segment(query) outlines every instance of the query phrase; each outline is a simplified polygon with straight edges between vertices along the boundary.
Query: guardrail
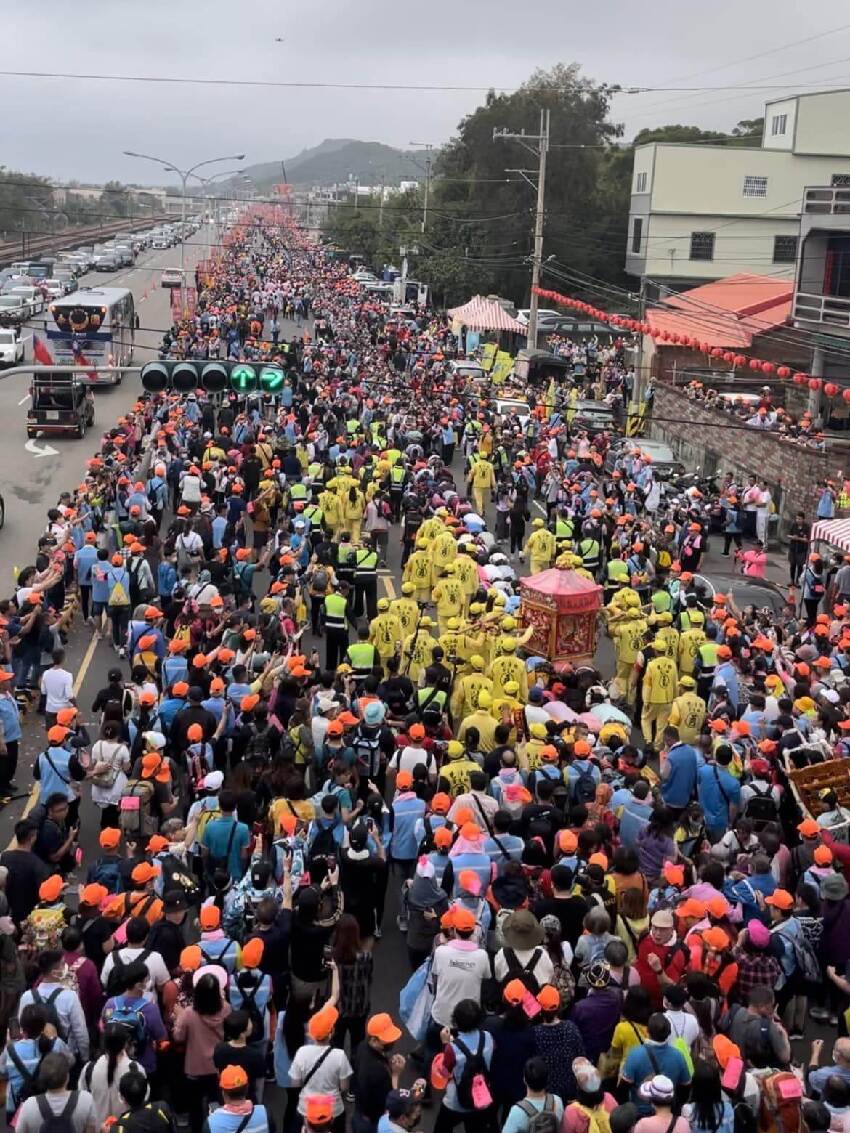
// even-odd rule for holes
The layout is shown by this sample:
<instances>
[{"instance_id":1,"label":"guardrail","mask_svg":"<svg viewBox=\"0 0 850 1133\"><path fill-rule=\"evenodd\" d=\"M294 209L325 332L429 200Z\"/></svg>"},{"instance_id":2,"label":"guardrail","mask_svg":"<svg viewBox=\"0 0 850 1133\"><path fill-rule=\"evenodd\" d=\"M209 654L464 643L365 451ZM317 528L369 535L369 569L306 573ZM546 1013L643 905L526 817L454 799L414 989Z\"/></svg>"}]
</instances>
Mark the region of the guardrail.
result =
<instances>
[{"instance_id":1,"label":"guardrail","mask_svg":"<svg viewBox=\"0 0 850 1133\"><path fill-rule=\"evenodd\" d=\"M60 233L45 234L28 238L0 243L0 268L18 260L34 258L39 254L69 250L84 243L99 241L121 231L133 232L151 227L170 219L168 215L160 215L138 220L119 219L113 222L72 229L67 229Z\"/></svg>"},{"instance_id":2,"label":"guardrail","mask_svg":"<svg viewBox=\"0 0 850 1133\"><path fill-rule=\"evenodd\" d=\"M797 291L794 297L792 313L792 318L850 330L850 300L841 297Z\"/></svg>"}]
</instances>

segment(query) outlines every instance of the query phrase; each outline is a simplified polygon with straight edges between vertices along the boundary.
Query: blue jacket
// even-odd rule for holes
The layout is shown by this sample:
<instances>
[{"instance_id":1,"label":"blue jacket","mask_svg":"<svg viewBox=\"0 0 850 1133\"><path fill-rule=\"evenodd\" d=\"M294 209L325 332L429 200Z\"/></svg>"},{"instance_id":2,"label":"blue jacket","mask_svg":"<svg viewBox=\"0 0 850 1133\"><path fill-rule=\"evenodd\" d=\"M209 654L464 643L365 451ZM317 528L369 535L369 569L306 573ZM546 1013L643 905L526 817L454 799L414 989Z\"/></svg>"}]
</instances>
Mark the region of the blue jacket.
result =
<instances>
[{"instance_id":1,"label":"blue jacket","mask_svg":"<svg viewBox=\"0 0 850 1133\"><path fill-rule=\"evenodd\" d=\"M426 803L411 793L396 798L392 804L392 813L393 819L390 851L392 859L409 861L417 858L419 845L415 830L417 820L422 818L426 811Z\"/></svg>"}]
</instances>

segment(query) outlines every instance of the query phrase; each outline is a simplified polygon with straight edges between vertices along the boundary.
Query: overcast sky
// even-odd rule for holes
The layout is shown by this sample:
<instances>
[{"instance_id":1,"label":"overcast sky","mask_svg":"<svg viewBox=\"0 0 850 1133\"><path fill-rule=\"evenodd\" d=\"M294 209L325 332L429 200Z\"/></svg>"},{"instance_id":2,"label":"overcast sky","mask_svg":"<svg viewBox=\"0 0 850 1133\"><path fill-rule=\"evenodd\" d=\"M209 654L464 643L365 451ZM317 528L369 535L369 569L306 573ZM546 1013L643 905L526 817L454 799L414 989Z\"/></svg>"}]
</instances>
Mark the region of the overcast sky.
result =
<instances>
[{"instance_id":1,"label":"overcast sky","mask_svg":"<svg viewBox=\"0 0 850 1133\"><path fill-rule=\"evenodd\" d=\"M690 0L599 0L591 4L571 0L436 0L405 6L394 0L179 0L80 0L74 5L52 1L37 5L13 4L4 14L4 39L16 49L3 54L3 69L242 79L448 84L515 87L536 68L575 61L595 80L639 86L775 86L779 88L623 95L614 100L613 117L625 124L627 138L643 127L675 122L727 128L741 118L760 116L764 99L799 90L850 85L850 7L839 0L715 0L707 7ZM124 148L150 153L186 165L209 158L245 151L248 163L286 158L329 137L352 137L405 147L412 141L439 144L451 136L461 118L479 104L485 92L396 92L214 87L84 80L0 77L0 96L5 107L1 155L4 166L67 179L160 182L153 166L121 156Z\"/></svg>"}]
</instances>

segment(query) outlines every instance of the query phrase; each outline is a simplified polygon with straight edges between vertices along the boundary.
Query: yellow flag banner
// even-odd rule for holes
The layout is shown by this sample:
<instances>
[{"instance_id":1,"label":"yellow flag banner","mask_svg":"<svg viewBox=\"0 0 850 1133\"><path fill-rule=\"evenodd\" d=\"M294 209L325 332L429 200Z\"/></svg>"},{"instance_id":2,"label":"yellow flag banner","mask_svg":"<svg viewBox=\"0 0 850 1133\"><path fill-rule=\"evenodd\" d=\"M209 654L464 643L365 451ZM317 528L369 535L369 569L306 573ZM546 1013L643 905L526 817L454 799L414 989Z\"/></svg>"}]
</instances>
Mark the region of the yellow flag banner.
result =
<instances>
[{"instance_id":1,"label":"yellow flag banner","mask_svg":"<svg viewBox=\"0 0 850 1133\"><path fill-rule=\"evenodd\" d=\"M493 367L498 349L497 343L485 343L482 349L481 365L485 371L490 372Z\"/></svg>"},{"instance_id":2,"label":"yellow flag banner","mask_svg":"<svg viewBox=\"0 0 850 1133\"><path fill-rule=\"evenodd\" d=\"M631 402L628 408L628 415L626 423L626 436L637 436L644 434L646 426L646 403L642 402L638 404Z\"/></svg>"},{"instance_id":3,"label":"yellow flag banner","mask_svg":"<svg viewBox=\"0 0 850 1133\"><path fill-rule=\"evenodd\" d=\"M554 409L555 404L556 390L554 378L551 378L544 397L544 404L550 415Z\"/></svg>"},{"instance_id":4,"label":"yellow flag banner","mask_svg":"<svg viewBox=\"0 0 850 1133\"><path fill-rule=\"evenodd\" d=\"M513 368L513 359L511 355L504 351L499 351L496 356L494 364L491 373L491 381L495 384L502 384L507 378Z\"/></svg>"}]
</instances>

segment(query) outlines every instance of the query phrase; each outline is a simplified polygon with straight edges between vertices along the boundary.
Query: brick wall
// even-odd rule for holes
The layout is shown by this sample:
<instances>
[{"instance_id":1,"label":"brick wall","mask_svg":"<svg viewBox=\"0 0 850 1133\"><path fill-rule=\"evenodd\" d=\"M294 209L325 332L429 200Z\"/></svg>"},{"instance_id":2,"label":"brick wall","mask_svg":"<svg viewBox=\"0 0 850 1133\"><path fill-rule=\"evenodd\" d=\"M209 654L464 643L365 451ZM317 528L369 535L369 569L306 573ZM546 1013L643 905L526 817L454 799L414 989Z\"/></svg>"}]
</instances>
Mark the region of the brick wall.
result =
<instances>
[{"instance_id":1,"label":"brick wall","mask_svg":"<svg viewBox=\"0 0 850 1133\"><path fill-rule=\"evenodd\" d=\"M824 479L840 480L842 467L850 473L850 461L846 453L825 453L793 444L770 433L747 428L733 428L741 422L722 411L704 407L670 386L660 384L656 386L651 435L668 443L690 472L699 467L708 474L732 472L738 481L751 475L765 479L770 487L780 513L781 528L785 527L796 511L802 510L809 519L814 518L817 484Z\"/></svg>"}]
</instances>

